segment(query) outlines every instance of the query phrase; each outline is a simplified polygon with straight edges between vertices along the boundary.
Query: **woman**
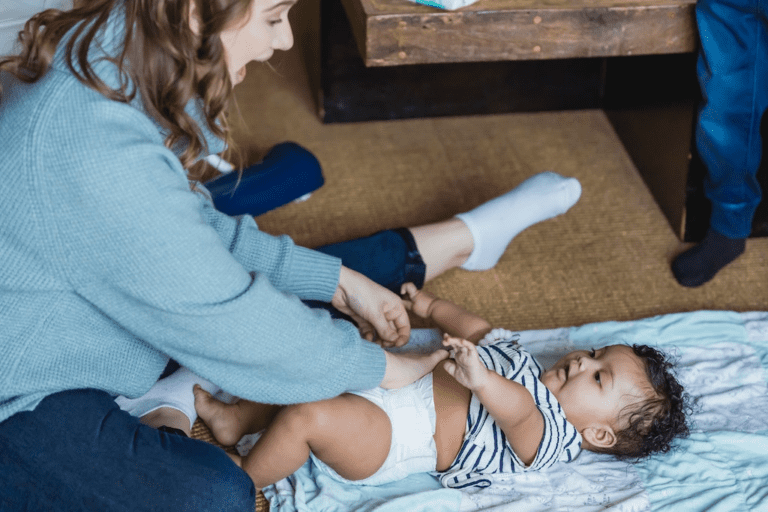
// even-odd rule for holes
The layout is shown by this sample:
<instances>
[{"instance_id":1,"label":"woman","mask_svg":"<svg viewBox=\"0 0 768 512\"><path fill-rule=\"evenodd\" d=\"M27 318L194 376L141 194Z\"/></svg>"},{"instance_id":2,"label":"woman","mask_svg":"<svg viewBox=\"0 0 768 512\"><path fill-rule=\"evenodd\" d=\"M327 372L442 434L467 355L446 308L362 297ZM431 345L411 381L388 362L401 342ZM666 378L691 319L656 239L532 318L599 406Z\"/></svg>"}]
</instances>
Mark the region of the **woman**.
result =
<instances>
[{"instance_id":1,"label":"woman","mask_svg":"<svg viewBox=\"0 0 768 512\"><path fill-rule=\"evenodd\" d=\"M337 257L295 246L289 238L261 233L251 217L232 218L216 211L206 194L196 162L205 155L222 152L230 139L225 114L233 85L243 80L248 61L269 59L274 50L291 48L292 38L287 16L293 0L89 0L70 12L47 11L32 18L21 34L21 55L0 59L0 200L4 204L0 243L4 272L0 273L0 374L5 378L0 398L0 508L4 510L253 510L255 495L251 481L219 448L151 428L116 407L114 395L135 397L149 390L172 359L231 393L248 399L280 404L319 400L350 390L402 386L429 372L444 353L413 359L392 355L360 336L372 339L374 330L383 344L402 345L409 335L408 317L398 296L341 263ZM493 266L515 234L529 225L567 210L578 198L578 182L547 173L457 219L335 246L343 254L351 247L377 251L382 239L393 240L402 257L403 279L430 278L458 265L474 270ZM307 307L301 300L328 302L357 321L360 327ZM511 210L521 220L509 221Z\"/></svg>"}]
</instances>

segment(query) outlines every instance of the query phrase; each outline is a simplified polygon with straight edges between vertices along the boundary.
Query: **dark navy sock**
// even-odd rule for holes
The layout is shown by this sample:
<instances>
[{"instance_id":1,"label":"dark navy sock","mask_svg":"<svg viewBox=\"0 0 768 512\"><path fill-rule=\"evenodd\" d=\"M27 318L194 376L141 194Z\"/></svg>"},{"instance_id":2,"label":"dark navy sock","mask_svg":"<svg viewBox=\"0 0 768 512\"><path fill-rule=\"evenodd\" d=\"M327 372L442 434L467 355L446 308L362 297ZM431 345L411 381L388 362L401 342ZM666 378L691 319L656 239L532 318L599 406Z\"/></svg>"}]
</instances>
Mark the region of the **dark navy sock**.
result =
<instances>
[{"instance_id":1,"label":"dark navy sock","mask_svg":"<svg viewBox=\"0 0 768 512\"><path fill-rule=\"evenodd\" d=\"M713 230L709 229L703 241L698 245L680 254L672 263L672 270L675 277L680 284L687 287L697 287L709 281L724 267L733 261L745 251L746 238L731 239Z\"/></svg>"}]
</instances>

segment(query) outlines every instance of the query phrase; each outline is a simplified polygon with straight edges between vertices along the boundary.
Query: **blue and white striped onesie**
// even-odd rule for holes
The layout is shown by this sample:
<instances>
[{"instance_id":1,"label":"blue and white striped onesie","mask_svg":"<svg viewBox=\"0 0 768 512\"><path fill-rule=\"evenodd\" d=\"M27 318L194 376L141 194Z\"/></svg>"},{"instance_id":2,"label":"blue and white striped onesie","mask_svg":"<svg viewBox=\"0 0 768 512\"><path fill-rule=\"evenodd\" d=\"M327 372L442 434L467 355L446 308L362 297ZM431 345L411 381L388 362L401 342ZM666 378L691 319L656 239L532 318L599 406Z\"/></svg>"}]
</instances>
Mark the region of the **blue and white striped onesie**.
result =
<instances>
[{"instance_id":1,"label":"blue and white striped onesie","mask_svg":"<svg viewBox=\"0 0 768 512\"><path fill-rule=\"evenodd\" d=\"M490 487L491 481L483 475L538 470L551 466L559 461L570 462L579 454L582 438L573 425L566 420L564 412L554 396L540 380L542 369L532 356L518 345L514 333L503 329L495 329L480 342L478 350L481 359L487 368L526 387L531 394L544 419L544 433L536 456L532 464L527 468L513 451L504 434L474 394L471 399L465 438L459 453L450 468L437 474L443 486L462 489Z\"/></svg>"}]
</instances>

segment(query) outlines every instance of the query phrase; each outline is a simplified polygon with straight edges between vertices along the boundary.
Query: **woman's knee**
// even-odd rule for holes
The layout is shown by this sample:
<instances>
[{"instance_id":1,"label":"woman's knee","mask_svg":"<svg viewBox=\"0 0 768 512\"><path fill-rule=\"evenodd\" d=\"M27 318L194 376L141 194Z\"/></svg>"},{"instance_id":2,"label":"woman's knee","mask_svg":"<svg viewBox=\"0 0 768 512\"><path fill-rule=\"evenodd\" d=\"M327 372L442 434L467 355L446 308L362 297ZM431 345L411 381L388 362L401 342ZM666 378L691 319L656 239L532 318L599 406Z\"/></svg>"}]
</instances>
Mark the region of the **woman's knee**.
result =
<instances>
[{"instance_id":1,"label":"woman's knee","mask_svg":"<svg viewBox=\"0 0 768 512\"><path fill-rule=\"evenodd\" d=\"M232 463L232 468L223 481L215 482L214 493L222 498L216 501L210 511L233 512L251 512L255 509L256 495L256 490L253 482L249 476L239 467Z\"/></svg>"},{"instance_id":2,"label":"woman's knee","mask_svg":"<svg viewBox=\"0 0 768 512\"><path fill-rule=\"evenodd\" d=\"M256 489L250 477L225 453L217 449L218 453L209 460L206 468L201 468L201 477L194 486L194 490L189 493L187 502L183 509L188 510L218 512L251 512L255 509Z\"/></svg>"}]
</instances>

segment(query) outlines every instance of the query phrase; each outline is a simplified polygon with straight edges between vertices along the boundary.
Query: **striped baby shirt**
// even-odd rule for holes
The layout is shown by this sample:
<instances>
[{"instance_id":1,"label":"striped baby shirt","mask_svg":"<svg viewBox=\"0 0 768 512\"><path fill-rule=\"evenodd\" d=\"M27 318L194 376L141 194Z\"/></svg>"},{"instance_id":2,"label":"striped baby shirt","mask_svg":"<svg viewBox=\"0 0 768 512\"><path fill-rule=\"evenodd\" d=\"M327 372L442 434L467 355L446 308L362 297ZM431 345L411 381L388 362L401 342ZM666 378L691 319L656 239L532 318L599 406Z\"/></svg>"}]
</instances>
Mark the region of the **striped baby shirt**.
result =
<instances>
[{"instance_id":1,"label":"striped baby shirt","mask_svg":"<svg viewBox=\"0 0 768 512\"><path fill-rule=\"evenodd\" d=\"M472 395L467 421L465 438L459 453L449 469L436 473L443 486L467 490L490 487L491 481L486 475L540 470L552 466L558 461L569 462L579 454L582 439L575 427L566 420L565 413L554 396L540 380L543 369L534 358L517 344L517 336L511 332L503 329L494 329L480 343L477 351L486 367L513 381L520 383L530 392L544 420L544 431L537 454L532 464L527 468L514 452L501 429L476 397Z\"/></svg>"}]
</instances>

